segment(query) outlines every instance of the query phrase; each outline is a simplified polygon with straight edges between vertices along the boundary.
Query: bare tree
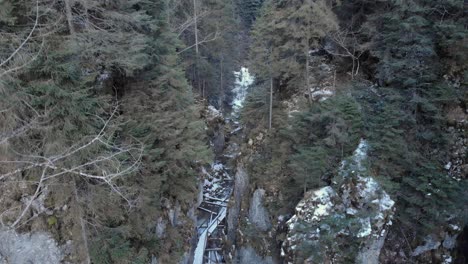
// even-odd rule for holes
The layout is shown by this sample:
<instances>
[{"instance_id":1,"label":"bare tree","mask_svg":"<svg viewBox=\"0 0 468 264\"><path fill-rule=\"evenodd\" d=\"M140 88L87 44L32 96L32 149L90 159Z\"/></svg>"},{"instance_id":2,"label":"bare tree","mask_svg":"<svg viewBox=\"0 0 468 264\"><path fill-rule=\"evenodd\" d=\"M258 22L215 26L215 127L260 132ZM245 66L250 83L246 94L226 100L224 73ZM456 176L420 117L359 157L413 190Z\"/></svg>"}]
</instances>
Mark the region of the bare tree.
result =
<instances>
[{"instance_id":1,"label":"bare tree","mask_svg":"<svg viewBox=\"0 0 468 264\"><path fill-rule=\"evenodd\" d=\"M73 18L72 7L73 3L72 0L64 0L65 6L66 16L68 24L68 29L69 27L70 35L73 37L75 35L75 31L73 23Z\"/></svg>"},{"instance_id":2,"label":"bare tree","mask_svg":"<svg viewBox=\"0 0 468 264\"><path fill-rule=\"evenodd\" d=\"M184 49L178 52L178 54L182 53L188 50L194 48L192 47L197 47L202 44L209 42L211 42L216 40L220 37L220 33L221 32L217 31L213 33L211 33L209 34L202 39L203 40L198 41L192 45L187 47ZM198 57L198 50L196 53Z\"/></svg>"},{"instance_id":3,"label":"bare tree","mask_svg":"<svg viewBox=\"0 0 468 264\"><path fill-rule=\"evenodd\" d=\"M107 133L116 115L118 107L117 106L107 120L102 120L103 124L101 130L95 135L90 136L85 140L70 147L64 151L54 155L20 154L16 155L17 158L12 160L6 159L0 160L0 164L7 165L12 165L18 168L0 174L0 182L4 183L24 183L21 179L21 175L28 172L33 173L38 170L40 171L39 181L28 184L35 185L35 191L27 200L23 207L12 222L8 226L12 228L17 228L23 222L29 221L29 219L25 219L32 206L38 198L43 190L51 183L53 179L73 176L100 182L108 186L112 192L120 196L127 202L128 206L132 207L133 203L121 189L116 181L121 178L131 174L138 170L143 154L143 145L139 143L122 146L117 145L113 142L111 133ZM81 158L75 158L91 152L92 155ZM6 143L9 139L0 141ZM92 147L93 151L89 151Z\"/></svg>"},{"instance_id":4,"label":"bare tree","mask_svg":"<svg viewBox=\"0 0 468 264\"><path fill-rule=\"evenodd\" d=\"M198 40L198 29L197 12L197 1L195 0L193 0L193 15L194 27L195 45L196 55L198 59L199 54L199 50L198 45L199 45Z\"/></svg>"},{"instance_id":5,"label":"bare tree","mask_svg":"<svg viewBox=\"0 0 468 264\"><path fill-rule=\"evenodd\" d=\"M39 0L36 0L35 5L35 16L34 23L28 34L24 40L22 40L18 47L13 50L5 59L0 59L0 77L12 72L16 71L28 64L32 61L37 58L37 55L30 60L23 63L19 63L20 65L16 65L12 63L16 57L20 57L21 51L25 49L30 41L37 30L39 26L39 19L40 15L39 10Z\"/></svg>"},{"instance_id":6,"label":"bare tree","mask_svg":"<svg viewBox=\"0 0 468 264\"><path fill-rule=\"evenodd\" d=\"M359 44L356 36L356 32L350 32L347 30L342 30L335 33L331 35L332 41L338 45L342 51L334 51L329 49L325 50L332 55L343 57L347 57L351 58L352 62L352 69L351 74L352 80L359 73L360 67L360 57L363 55L364 51L359 49Z\"/></svg>"}]
</instances>

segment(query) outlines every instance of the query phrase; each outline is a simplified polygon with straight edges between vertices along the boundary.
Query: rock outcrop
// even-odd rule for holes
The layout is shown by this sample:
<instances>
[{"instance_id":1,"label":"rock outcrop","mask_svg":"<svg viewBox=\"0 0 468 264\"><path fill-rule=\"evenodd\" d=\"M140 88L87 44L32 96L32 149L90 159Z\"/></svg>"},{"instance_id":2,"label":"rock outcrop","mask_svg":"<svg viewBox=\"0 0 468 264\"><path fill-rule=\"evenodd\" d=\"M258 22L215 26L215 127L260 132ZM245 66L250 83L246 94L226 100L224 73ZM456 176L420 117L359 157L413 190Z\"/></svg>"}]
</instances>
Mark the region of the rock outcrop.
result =
<instances>
[{"instance_id":1,"label":"rock outcrop","mask_svg":"<svg viewBox=\"0 0 468 264\"><path fill-rule=\"evenodd\" d=\"M255 191L251 200L249 211L249 221L254 224L257 229L261 231L268 231L271 227L271 223L269 217L269 215L267 211L263 205L263 198L265 194L265 190L260 188Z\"/></svg>"},{"instance_id":2,"label":"rock outcrop","mask_svg":"<svg viewBox=\"0 0 468 264\"><path fill-rule=\"evenodd\" d=\"M23 234L19 234L12 230L0 230L0 263L39 263L60 264L64 256L62 252L55 240L45 233L39 232L40 233Z\"/></svg>"},{"instance_id":3,"label":"rock outcrop","mask_svg":"<svg viewBox=\"0 0 468 264\"><path fill-rule=\"evenodd\" d=\"M366 160L367 142L362 140L351 159L343 161L337 181L342 183L307 192L295 209L296 213L287 223L289 228L286 241L282 244L282 255L288 263L295 263L299 260L308 263L343 263L351 261L358 263L377 264L382 247L394 212L394 202L376 181L371 177L363 164ZM306 247L310 252L304 251Z\"/></svg>"},{"instance_id":4,"label":"rock outcrop","mask_svg":"<svg viewBox=\"0 0 468 264\"><path fill-rule=\"evenodd\" d=\"M247 191L249 184L249 178L247 173L245 169L242 164L238 164L235 176L235 184L233 196L234 200L234 205L229 207L228 215L227 219L228 233L228 241L235 241L237 229L239 224L238 219L240 215L241 207L243 198Z\"/></svg>"},{"instance_id":5,"label":"rock outcrop","mask_svg":"<svg viewBox=\"0 0 468 264\"><path fill-rule=\"evenodd\" d=\"M252 247L242 247L238 252L239 259L238 263L242 264L246 263L265 264L273 264L275 263L272 258L268 256L264 258L259 255Z\"/></svg>"}]
</instances>

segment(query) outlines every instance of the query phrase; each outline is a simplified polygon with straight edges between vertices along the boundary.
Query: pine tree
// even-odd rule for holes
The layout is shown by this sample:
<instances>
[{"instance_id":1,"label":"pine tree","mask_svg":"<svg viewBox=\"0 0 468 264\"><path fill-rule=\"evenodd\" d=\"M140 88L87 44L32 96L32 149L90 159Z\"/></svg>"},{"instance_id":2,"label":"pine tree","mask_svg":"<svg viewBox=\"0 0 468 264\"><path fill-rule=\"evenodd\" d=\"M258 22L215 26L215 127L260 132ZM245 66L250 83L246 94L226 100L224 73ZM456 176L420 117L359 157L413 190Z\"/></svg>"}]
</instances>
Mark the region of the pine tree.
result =
<instances>
[{"instance_id":1,"label":"pine tree","mask_svg":"<svg viewBox=\"0 0 468 264\"><path fill-rule=\"evenodd\" d=\"M293 173L293 176L298 183L303 185L303 189L304 193L310 188L315 188L321 185L321 179L326 168L326 158L327 152L321 147L307 147L298 149L298 152L291 157L290 167Z\"/></svg>"},{"instance_id":2,"label":"pine tree","mask_svg":"<svg viewBox=\"0 0 468 264\"><path fill-rule=\"evenodd\" d=\"M445 127L444 107L449 101L457 103L457 91L444 83L442 76L441 51L438 47L442 43L438 36L438 28L445 24L444 19L427 10L442 10L439 2L423 1L392 1L390 7L372 16L366 27L375 27L372 31L381 33L369 35L373 43L370 50L380 59L376 69L381 86L386 87L379 90L380 98L376 98L369 110L373 117L368 116L370 129L369 134L378 174L393 182L399 203L398 215L405 225L424 231L432 230L450 212L454 212L461 204L453 198L461 193L461 186L451 181L443 170L448 144ZM446 3L446 7L455 8L455 2ZM446 26L453 28L453 22L448 19ZM418 225L408 219L418 219ZM459 1L458 7L462 7Z\"/></svg>"},{"instance_id":3,"label":"pine tree","mask_svg":"<svg viewBox=\"0 0 468 264\"><path fill-rule=\"evenodd\" d=\"M297 89L308 85L309 61L309 52L311 49L318 48L321 40L327 33L336 29L337 25L336 18L331 9L324 1L307 1L284 2L266 1L263 8L262 13L253 30L254 40L251 57L254 64L255 73L261 78L268 79L270 71L273 73L273 78L289 83L289 89Z\"/></svg>"},{"instance_id":4,"label":"pine tree","mask_svg":"<svg viewBox=\"0 0 468 264\"><path fill-rule=\"evenodd\" d=\"M52 208L71 204L73 209L68 215L57 214L57 232L63 235L63 239L76 241L77 261L85 263L89 260L106 263L137 261L148 262L149 255L166 255L173 259L178 258L186 245L180 242L192 235L190 228L168 227L170 234L165 240L154 235L154 220L164 216L161 208L163 201L170 201L163 206L180 204L182 210L187 210L195 200L197 168L211 159L203 124L199 117L199 109L195 103L176 50L182 46L168 24L166 1L153 2L144 0L134 0L125 2L87 1L70 1L67 14L60 5L54 6L39 1L38 10L28 2L1 1L2 12L8 13L0 18L0 43L10 43L1 47L0 63L13 52L31 32L32 36L22 47L14 58L0 67L1 109L7 109L8 114L0 113L1 132L18 131L22 132L8 140L8 148L2 150L7 158L17 158L11 153L25 153L38 157L48 157L67 152L100 131L104 122L114 110L111 120L100 145L87 148L57 166L73 167L105 154L119 152L118 147L137 142L145 147L139 166L125 177L117 179L113 190L100 181L70 174L50 180L48 200ZM100 166L83 166L80 172L103 174L110 166L117 170L130 166L135 153L117 156L115 163L107 163ZM41 175L41 171L32 169L20 176L17 182L32 182L33 188ZM84 238L80 230L86 230L87 221L96 221L97 225ZM100 245L99 250L85 248L86 241L93 245ZM37 28L32 24L37 14L41 14ZM68 20L55 20L63 14ZM170 249L158 245L170 245Z\"/></svg>"}]
</instances>

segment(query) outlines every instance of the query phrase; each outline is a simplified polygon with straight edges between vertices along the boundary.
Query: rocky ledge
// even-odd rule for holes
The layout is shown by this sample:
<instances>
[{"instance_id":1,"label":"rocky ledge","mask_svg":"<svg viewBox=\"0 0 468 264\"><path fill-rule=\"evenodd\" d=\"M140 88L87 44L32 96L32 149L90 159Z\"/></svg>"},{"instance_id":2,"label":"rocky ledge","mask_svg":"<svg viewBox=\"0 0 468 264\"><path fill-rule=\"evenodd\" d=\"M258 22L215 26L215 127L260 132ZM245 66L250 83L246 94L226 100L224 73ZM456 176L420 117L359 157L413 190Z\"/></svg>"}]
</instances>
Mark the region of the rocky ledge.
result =
<instances>
[{"instance_id":1,"label":"rocky ledge","mask_svg":"<svg viewBox=\"0 0 468 264\"><path fill-rule=\"evenodd\" d=\"M328 186L307 192L304 197L295 208L295 214L287 223L289 229L286 240L282 243L282 255L285 259L285 263L346 263L350 262L363 263L378 263L379 255L387 234L388 226L392 224L392 219L394 212L394 202L369 173L364 164L367 156L367 143L362 139L352 157L342 162L340 172L332 186Z\"/></svg>"}]
</instances>

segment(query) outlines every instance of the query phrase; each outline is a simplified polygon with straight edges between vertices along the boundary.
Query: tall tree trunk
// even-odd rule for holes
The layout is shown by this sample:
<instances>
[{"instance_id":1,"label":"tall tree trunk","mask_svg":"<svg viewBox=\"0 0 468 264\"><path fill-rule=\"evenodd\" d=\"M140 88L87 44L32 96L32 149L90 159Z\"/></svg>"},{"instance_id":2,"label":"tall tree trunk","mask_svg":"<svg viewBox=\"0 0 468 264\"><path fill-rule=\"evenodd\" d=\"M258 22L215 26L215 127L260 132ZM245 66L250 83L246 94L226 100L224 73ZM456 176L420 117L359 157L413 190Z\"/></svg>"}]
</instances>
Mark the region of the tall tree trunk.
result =
<instances>
[{"instance_id":1,"label":"tall tree trunk","mask_svg":"<svg viewBox=\"0 0 468 264\"><path fill-rule=\"evenodd\" d=\"M270 93L269 100L270 98L269 107L269 128L271 131L272 125L272 111L273 95L273 77L270 77Z\"/></svg>"},{"instance_id":2,"label":"tall tree trunk","mask_svg":"<svg viewBox=\"0 0 468 264\"><path fill-rule=\"evenodd\" d=\"M193 0L193 6L194 12L193 16L194 18L194 27L195 43L195 47L196 54L197 58L199 54L198 39L198 26L197 9L196 0Z\"/></svg>"},{"instance_id":3,"label":"tall tree trunk","mask_svg":"<svg viewBox=\"0 0 468 264\"><path fill-rule=\"evenodd\" d=\"M223 73L224 63L224 59L225 58L221 57L220 66L220 87L218 101L218 106L220 110L221 112L222 110L222 104L224 96L223 79Z\"/></svg>"},{"instance_id":4,"label":"tall tree trunk","mask_svg":"<svg viewBox=\"0 0 468 264\"><path fill-rule=\"evenodd\" d=\"M85 29L88 30L89 28L89 18L88 11L89 9L88 0L82 0L81 2L83 6L84 10L84 21L85 19L84 23Z\"/></svg>"},{"instance_id":5,"label":"tall tree trunk","mask_svg":"<svg viewBox=\"0 0 468 264\"><path fill-rule=\"evenodd\" d=\"M336 90L336 70L335 68L334 75L333 86Z\"/></svg>"},{"instance_id":6,"label":"tall tree trunk","mask_svg":"<svg viewBox=\"0 0 468 264\"><path fill-rule=\"evenodd\" d=\"M71 7L72 5L71 0L64 0L65 4L65 6L66 16L70 33L71 36L75 36L75 30L73 24L73 16Z\"/></svg>"},{"instance_id":7,"label":"tall tree trunk","mask_svg":"<svg viewBox=\"0 0 468 264\"><path fill-rule=\"evenodd\" d=\"M304 195L303 193L304 197L307 190L307 179L308 178L304 179L304 184L303 188L305 189L303 189Z\"/></svg>"},{"instance_id":8,"label":"tall tree trunk","mask_svg":"<svg viewBox=\"0 0 468 264\"><path fill-rule=\"evenodd\" d=\"M196 0L193 0L193 6L194 12L193 10L194 25L195 45L196 59L195 57L196 80L196 84L199 91L200 91L199 73L198 69L199 61L199 54L198 35L198 25L197 8L197 4Z\"/></svg>"},{"instance_id":9,"label":"tall tree trunk","mask_svg":"<svg viewBox=\"0 0 468 264\"><path fill-rule=\"evenodd\" d=\"M306 59L305 75L306 81L306 88L309 96L308 100L311 105L312 101L312 93L310 87L309 69L310 59L308 50L307 48L305 53Z\"/></svg>"},{"instance_id":10,"label":"tall tree trunk","mask_svg":"<svg viewBox=\"0 0 468 264\"><path fill-rule=\"evenodd\" d=\"M82 250L81 250L84 255L85 261L86 264L90 264L91 262L89 254L88 238L86 224L83 218L84 214L81 206L77 188L76 184L76 180L73 176L72 184L76 207L75 209L80 221L81 234L82 244Z\"/></svg>"}]
</instances>

